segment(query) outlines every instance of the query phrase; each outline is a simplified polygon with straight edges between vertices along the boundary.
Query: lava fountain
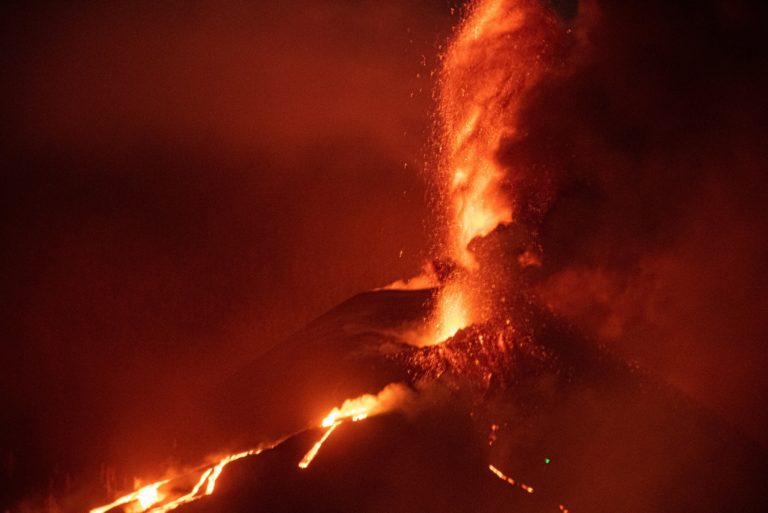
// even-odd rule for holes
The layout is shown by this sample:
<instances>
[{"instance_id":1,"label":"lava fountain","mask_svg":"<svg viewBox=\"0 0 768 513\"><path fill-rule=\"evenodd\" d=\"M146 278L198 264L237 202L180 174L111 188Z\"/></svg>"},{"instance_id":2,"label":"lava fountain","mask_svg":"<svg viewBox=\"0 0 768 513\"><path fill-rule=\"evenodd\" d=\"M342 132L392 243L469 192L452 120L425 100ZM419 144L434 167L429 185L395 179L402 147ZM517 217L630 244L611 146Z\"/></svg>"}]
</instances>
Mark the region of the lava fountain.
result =
<instances>
[{"instance_id":1,"label":"lava fountain","mask_svg":"<svg viewBox=\"0 0 768 513\"><path fill-rule=\"evenodd\" d=\"M457 263L459 268L442 288L432 329L426 344L440 343L460 330L493 314L480 298L484 289L491 285L481 272L481 266L471 249L472 240L488 235L500 225L509 224L515 219L514 184L510 179L510 172L499 165L497 153L500 143L512 141L525 131L516 122L522 101L551 65L549 43L556 31L562 30L555 15L536 0L482 0L472 6L444 56L438 94L438 172L447 219L447 239L444 243L443 257Z\"/></svg>"}]
</instances>

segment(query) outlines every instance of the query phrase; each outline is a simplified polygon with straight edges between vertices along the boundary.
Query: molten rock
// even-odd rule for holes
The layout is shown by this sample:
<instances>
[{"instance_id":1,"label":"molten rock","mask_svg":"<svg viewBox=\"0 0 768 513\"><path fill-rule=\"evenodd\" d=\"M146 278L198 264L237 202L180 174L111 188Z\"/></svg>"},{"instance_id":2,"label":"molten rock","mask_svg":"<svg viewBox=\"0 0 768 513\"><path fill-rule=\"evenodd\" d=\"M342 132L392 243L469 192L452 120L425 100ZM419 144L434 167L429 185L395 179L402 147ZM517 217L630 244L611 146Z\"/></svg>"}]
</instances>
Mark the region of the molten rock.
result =
<instances>
[{"instance_id":1,"label":"molten rock","mask_svg":"<svg viewBox=\"0 0 768 513\"><path fill-rule=\"evenodd\" d=\"M301 470L296 465L324 432L316 430L301 433L263 454L233 463L221 477L218 493L187 507L192 511L347 511L351 512L500 511L562 512L569 511L678 512L765 511L768 504L763 484L768 467L763 451L734 429L650 375L620 361L579 336L547 312L531 307L515 318L495 320L460 331L442 345L414 348L396 337L419 319L428 317L434 291L380 292L358 295L316 321L287 344L255 367L283 360L285 380L266 389L252 388L254 396L280 394L283 402L308 404L308 400L288 393L318 395L318 390L300 384L326 382L321 394L355 396L359 383L408 382L415 397L405 406L363 422L343 423L327 440L308 468ZM319 366L306 365L307 352ZM326 373L330 361L336 362L333 374Z\"/></svg>"}]
</instances>

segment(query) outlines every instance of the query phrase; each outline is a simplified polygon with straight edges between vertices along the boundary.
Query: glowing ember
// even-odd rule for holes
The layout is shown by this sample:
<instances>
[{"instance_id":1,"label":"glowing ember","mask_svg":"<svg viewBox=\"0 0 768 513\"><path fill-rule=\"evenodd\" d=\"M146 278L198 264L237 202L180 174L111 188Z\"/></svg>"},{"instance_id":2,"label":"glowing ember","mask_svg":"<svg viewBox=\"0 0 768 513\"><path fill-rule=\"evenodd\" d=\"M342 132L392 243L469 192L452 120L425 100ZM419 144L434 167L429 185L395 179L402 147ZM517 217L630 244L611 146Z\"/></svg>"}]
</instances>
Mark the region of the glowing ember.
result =
<instances>
[{"instance_id":1,"label":"glowing ember","mask_svg":"<svg viewBox=\"0 0 768 513\"><path fill-rule=\"evenodd\" d=\"M492 424L490 428L490 430L488 440L488 445L491 446L497 441L498 437L499 425L497 424Z\"/></svg>"},{"instance_id":2,"label":"glowing ember","mask_svg":"<svg viewBox=\"0 0 768 513\"><path fill-rule=\"evenodd\" d=\"M513 479L505 474L495 466L489 463L488 467L490 471L494 474L500 479L504 481L513 486L517 486L527 493L531 494L534 493L534 488L530 486L523 483L518 483Z\"/></svg>"},{"instance_id":3,"label":"glowing ember","mask_svg":"<svg viewBox=\"0 0 768 513\"><path fill-rule=\"evenodd\" d=\"M511 485L515 486L517 484L514 479L507 476L501 471L493 465L489 464L488 466L489 470L502 480L506 482Z\"/></svg>"}]
</instances>

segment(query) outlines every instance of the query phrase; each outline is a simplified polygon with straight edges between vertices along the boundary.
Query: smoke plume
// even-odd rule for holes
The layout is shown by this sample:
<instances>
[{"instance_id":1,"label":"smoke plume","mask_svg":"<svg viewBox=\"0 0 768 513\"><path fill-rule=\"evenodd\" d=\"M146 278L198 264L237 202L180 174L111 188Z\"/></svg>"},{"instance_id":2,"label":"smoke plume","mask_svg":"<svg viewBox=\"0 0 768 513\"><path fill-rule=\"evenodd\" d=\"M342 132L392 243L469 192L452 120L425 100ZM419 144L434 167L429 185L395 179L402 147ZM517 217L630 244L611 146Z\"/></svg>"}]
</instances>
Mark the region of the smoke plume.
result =
<instances>
[{"instance_id":1,"label":"smoke plume","mask_svg":"<svg viewBox=\"0 0 768 513\"><path fill-rule=\"evenodd\" d=\"M501 142L495 155L505 174L501 184L515 210L514 224L475 244L476 253L503 251L505 261L517 260L524 248L534 248L542 252L542 266L529 270L530 288L539 300L615 351L642 364L717 411L764 443L768 418L756 399L768 393L768 382L761 376L768 360L765 344L768 327L764 314L768 306L768 223L764 215L768 193L765 175L768 153L764 141L766 125L766 8L737 1L675 2L582 1L573 20L561 18L559 31L548 36L557 53L508 118L512 136Z\"/></svg>"}]
</instances>

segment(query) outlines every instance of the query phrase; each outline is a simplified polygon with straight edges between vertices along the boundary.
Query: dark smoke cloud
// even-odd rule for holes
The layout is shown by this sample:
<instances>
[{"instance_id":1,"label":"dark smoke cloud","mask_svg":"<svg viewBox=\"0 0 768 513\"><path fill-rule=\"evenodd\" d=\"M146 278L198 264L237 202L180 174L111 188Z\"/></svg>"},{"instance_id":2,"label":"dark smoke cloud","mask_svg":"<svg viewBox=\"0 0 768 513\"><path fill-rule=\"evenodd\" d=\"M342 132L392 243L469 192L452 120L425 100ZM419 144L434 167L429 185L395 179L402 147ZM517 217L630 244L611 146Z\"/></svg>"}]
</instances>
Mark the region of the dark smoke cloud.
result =
<instances>
[{"instance_id":1,"label":"dark smoke cloud","mask_svg":"<svg viewBox=\"0 0 768 513\"><path fill-rule=\"evenodd\" d=\"M500 148L499 158L509 171L509 181L547 187L546 194L536 188L514 194L524 222L543 246L544 264L536 289L543 302L625 357L636 360L713 409L767 445L768 417L760 403L768 391L764 371L768 362L768 324L764 315L768 308L768 237L766 171L768 152L765 143L768 87L765 6L742 1L669 2L665 1L632 2L598 0L580 3L578 15L563 30L563 56L527 97L518 123L526 133Z\"/></svg>"},{"instance_id":2,"label":"dark smoke cloud","mask_svg":"<svg viewBox=\"0 0 768 513\"><path fill-rule=\"evenodd\" d=\"M126 473L140 474L168 455L177 434L188 426L215 422L200 405L204 390L323 311L355 293L418 272L425 248L426 193L420 172L431 107L430 70L435 68L437 47L453 20L445 3L288 1L230 2L31 3L3 7L0 93L4 182L0 202L0 322L3 340L0 360L1 479L18 497L23 480L31 476L45 483L57 467L56 486L64 482L64 473L81 463L120 463Z\"/></svg>"}]
</instances>

